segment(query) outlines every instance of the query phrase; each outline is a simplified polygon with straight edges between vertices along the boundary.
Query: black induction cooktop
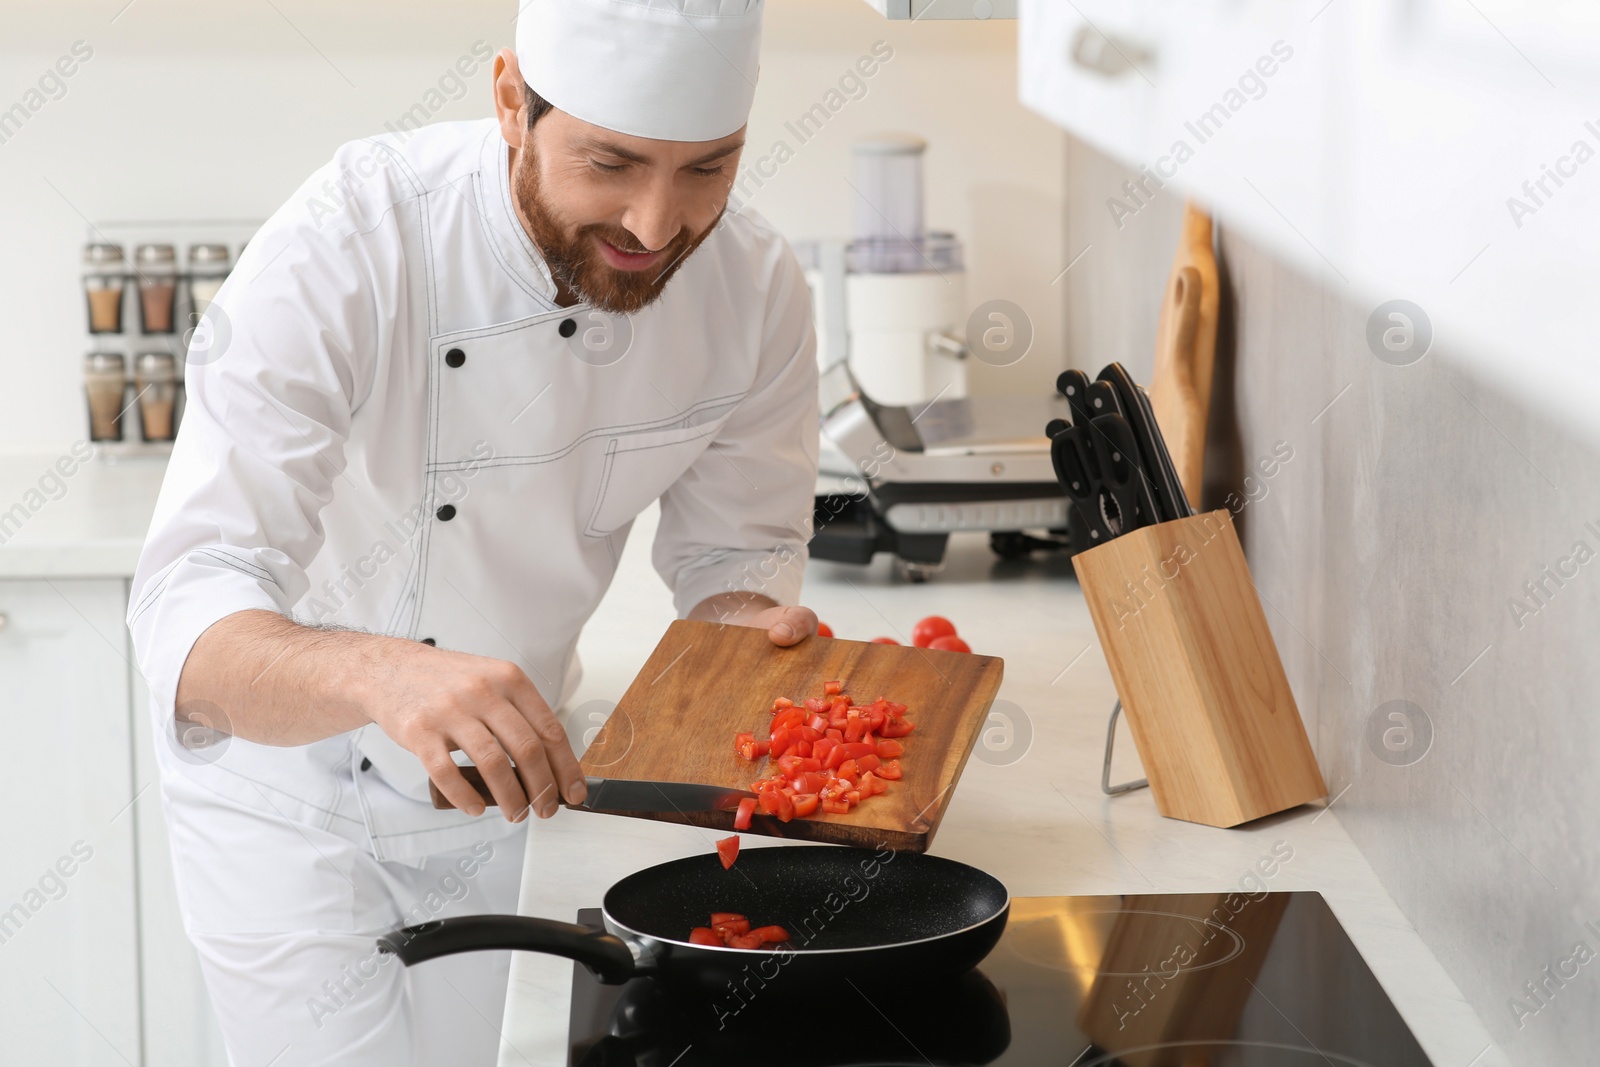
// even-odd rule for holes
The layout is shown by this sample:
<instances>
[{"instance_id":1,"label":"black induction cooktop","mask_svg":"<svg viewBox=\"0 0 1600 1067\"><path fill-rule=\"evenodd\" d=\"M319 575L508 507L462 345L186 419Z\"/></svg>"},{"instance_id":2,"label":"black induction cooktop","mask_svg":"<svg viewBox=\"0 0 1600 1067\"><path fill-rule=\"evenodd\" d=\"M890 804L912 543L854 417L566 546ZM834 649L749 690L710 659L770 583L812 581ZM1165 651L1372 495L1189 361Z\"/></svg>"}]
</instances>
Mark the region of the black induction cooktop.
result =
<instances>
[{"instance_id":1,"label":"black induction cooktop","mask_svg":"<svg viewBox=\"0 0 1600 1067\"><path fill-rule=\"evenodd\" d=\"M876 981L784 988L783 977L740 998L706 998L642 977L622 986L605 986L575 965L569 1035L571 1067L642 1067L878 1065L1052 1067L1428 1067L1431 1063L1319 893L1231 893L1014 898L1005 935L984 963L961 979L924 986L911 975L885 973ZM602 925L599 909L583 909L577 919L597 929Z\"/></svg>"}]
</instances>

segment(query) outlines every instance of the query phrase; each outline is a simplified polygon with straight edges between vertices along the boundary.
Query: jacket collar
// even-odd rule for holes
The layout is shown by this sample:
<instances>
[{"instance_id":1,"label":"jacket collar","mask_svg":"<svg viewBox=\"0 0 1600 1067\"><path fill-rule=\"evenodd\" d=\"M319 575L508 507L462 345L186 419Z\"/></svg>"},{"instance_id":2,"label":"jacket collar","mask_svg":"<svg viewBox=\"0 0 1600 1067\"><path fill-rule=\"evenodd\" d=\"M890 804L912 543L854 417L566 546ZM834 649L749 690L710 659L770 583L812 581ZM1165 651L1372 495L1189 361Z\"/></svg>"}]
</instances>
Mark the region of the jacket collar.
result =
<instances>
[{"instance_id":1,"label":"jacket collar","mask_svg":"<svg viewBox=\"0 0 1600 1067\"><path fill-rule=\"evenodd\" d=\"M481 147L478 180L480 210L490 233L495 254L505 269L522 288L552 311L558 310L555 300L557 288L544 258L525 230L514 209L511 190L509 148L494 120L487 120L488 127Z\"/></svg>"}]
</instances>

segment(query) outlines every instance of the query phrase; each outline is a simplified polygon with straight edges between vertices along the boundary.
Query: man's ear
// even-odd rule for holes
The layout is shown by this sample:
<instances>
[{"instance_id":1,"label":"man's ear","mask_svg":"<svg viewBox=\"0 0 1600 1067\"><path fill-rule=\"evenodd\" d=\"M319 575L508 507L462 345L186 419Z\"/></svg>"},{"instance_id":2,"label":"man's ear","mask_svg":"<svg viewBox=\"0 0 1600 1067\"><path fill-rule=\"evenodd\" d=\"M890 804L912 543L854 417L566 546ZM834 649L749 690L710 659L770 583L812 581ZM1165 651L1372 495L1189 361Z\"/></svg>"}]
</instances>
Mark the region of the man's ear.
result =
<instances>
[{"instance_id":1,"label":"man's ear","mask_svg":"<svg viewBox=\"0 0 1600 1067\"><path fill-rule=\"evenodd\" d=\"M493 68L493 91L497 118L504 139L511 147L520 149L527 130L525 84L514 49L504 48L495 57Z\"/></svg>"}]
</instances>

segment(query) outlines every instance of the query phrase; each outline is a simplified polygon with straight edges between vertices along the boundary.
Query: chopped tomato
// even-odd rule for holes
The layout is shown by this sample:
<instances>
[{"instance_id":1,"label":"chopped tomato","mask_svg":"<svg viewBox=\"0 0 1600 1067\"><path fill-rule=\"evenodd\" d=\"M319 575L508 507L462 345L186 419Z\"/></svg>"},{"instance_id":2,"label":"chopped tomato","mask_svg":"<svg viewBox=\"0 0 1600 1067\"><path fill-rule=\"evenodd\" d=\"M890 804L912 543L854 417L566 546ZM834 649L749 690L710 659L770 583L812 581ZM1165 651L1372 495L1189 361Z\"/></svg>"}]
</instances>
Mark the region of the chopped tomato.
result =
<instances>
[{"instance_id":1,"label":"chopped tomato","mask_svg":"<svg viewBox=\"0 0 1600 1067\"><path fill-rule=\"evenodd\" d=\"M898 760L890 760L883 763L875 772L878 777L892 781L901 779L902 775L902 770Z\"/></svg>"},{"instance_id":2,"label":"chopped tomato","mask_svg":"<svg viewBox=\"0 0 1600 1067\"><path fill-rule=\"evenodd\" d=\"M912 631L912 642L915 647L922 648L931 647L934 640L946 636L956 635L956 628L948 619L940 616L929 616L917 622Z\"/></svg>"},{"instance_id":3,"label":"chopped tomato","mask_svg":"<svg viewBox=\"0 0 1600 1067\"><path fill-rule=\"evenodd\" d=\"M744 798L739 803L733 825L735 830L748 830L758 801L754 798Z\"/></svg>"},{"instance_id":4,"label":"chopped tomato","mask_svg":"<svg viewBox=\"0 0 1600 1067\"><path fill-rule=\"evenodd\" d=\"M807 698L804 702L805 709L813 713L822 713L827 711L831 705L831 701L827 701L816 698Z\"/></svg>"},{"instance_id":5,"label":"chopped tomato","mask_svg":"<svg viewBox=\"0 0 1600 1067\"><path fill-rule=\"evenodd\" d=\"M927 647L936 650L965 653L970 653L971 649L964 640L955 635L951 634L934 639Z\"/></svg>"},{"instance_id":6,"label":"chopped tomato","mask_svg":"<svg viewBox=\"0 0 1600 1067\"><path fill-rule=\"evenodd\" d=\"M790 706L778 711L771 725L771 731L774 733L781 728L789 728L800 725L806 717L804 710Z\"/></svg>"},{"instance_id":7,"label":"chopped tomato","mask_svg":"<svg viewBox=\"0 0 1600 1067\"><path fill-rule=\"evenodd\" d=\"M725 869L731 868L735 861L739 850L740 840L737 834L727 838L716 841L716 848L720 861Z\"/></svg>"},{"instance_id":8,"label":"chopped tomato","mask_svg":"<svg viewBox=\"0 0 1600 1067\"><path fill-rule=\"evenodd\" d=\"M811 816L816 812L819 806L819 798L816 792L810 793L797 793L793 799L795 815L802 818Z\"/></svg>"},{"instance_id":9,"label":"chopped tomato","mask_svg":"<svg viewBox=\"0 0 1600 1067\"><path fill-rule=\"evenodd\" d=\"M825 813L834 814L848 814L850 810L850 806L847 802L831 798L821 799L820 804L821 808Z\"/></svg>"},{"instance_id":10,"label":"chopped tomato","mask_svg":"<svg viewBox=\"0 0 1600 1067\"><path fill-rule=\"evenodd\" d=\"M864 773L869 773L877 769L881 764L882 760L876 754L871 753L857 757L855 761L860 771Z\"/></svg>"},{"instance_id":11,"label":"chopped tomato","mask_svg":"<svg viewBox=\"0 0 1600 1067\"><path fill-rule=\"evenodd\" d=\"M893 739L908 736L914 729L914 723L902 720L892 720L885 723L881 731L881 737Z\"/></svg>"},{"instance_id":12,"label":"chopped tomato","mask_svg":"<svg viewBox=\"0 0 1600 1067\"><path fill-rule=\"evenodd\" d=\"M900 645L899 641L893 638L887 637L876 637L871 639L870 643L888 645Z\"/></svg>"},{"instance_id":13,"label":"chopped tomato","mask_svg":"<svg viewBox=\"0 0 1600 1067\"><path fill-rule=\"evenodd\" d=\"M710 921L711 926L715 927L716 925L745 919L744 914L727 912L715 912L711 914Z\"/></svg>"},{"instance_id":14,"label":"chopped tomato","mask_svg":"<svg viewBox=\"0 0 1600 1067\"><path fill-rule=\"evenodd\" d=\"M728 947L743 949L759 949L763 943L762 938L753 931L750 933L733 937L726 942Z\"/></svg>"},{"instance_id":15,"label":"chopped tomato","mask_svg":"<svg viewBox=\"0 0 1600 1067\"><path fill-rule=\"evenodd\" d=\"M689 938L690 944L721 947L725 945L724 940L713 929L704 927L696 927L691 932Z\"/></svg>"},{"instance_id":16,"label":"chopped tomato","mask_svg":"<svg viewBox=\"0 0 1600 1067\"><path fill-rule=\"evenodd\" d=\"M844 752L846 758L856 759L875 753L875 744L862 742L854 743L846 742L838 747Z\"/></svg>"},{"instance_id":17,"label":"chopped tomato","mask_svg":"<svg viewBox=\"0 0 1600 1067\"><path fill-rule=\"evenodd\" d=\"M713 922L712 927L713 931L724 944L729 937L750 933L751 925L748 919L742 916L722 922Z\"/></svg>"},{"instance_id":18,"label":"chopped tomato","mask_svg":"<svg viewBox=\"0 0 1600 1067\"><path fill-rule=\"evenodd\" d=\"M771 743L766 741L750 741L742 744L739 748L740 755L745 759L752 762L757 761L767 755L771 747Z\"/></svg>"},{"instance_id":19,"label":"chopped tomato","mask_svg":"<svg viewBox=\"0 0 1600 1067\"><path fill-rule=\"evenodd\" d=\"M841 694L843 690L843 683L837 680L824 682L824 694L831 697Z\"/></svg>"},{"instance_id":20,"label":"chopped tomato","mask_svg":"<svg viewBox=\"0 0 1600 1067\"><path fill-rule=\"evenodd\" d=\"M827 729L827 718L820 713L814 712L805 720L804 725L806 728L814 731L819 735Z\"/></svg>"},{"instance_id":21,"label":"chopped tomato","mask_svg":"<svg viewBox=\"0 0 1600 1067\"><path fill-rule=\"evenodd\" d=\"M769 925L751 930L750 933L760 937L763 943L777 943L789 941L790 936L785 928L775 925Z\"/></svg>"},{"instance_id":22,"label":"chopped tomato","mask_svg":"<svg viewBox=\"0 0 1600 1067\"><path fill-rule=\"evenodd\" d=\"M888 782L869 771L863 774L859 783L859 788L863 796L879 795L888 791Z\"/></svg>"},{"instance_id":23,"label":"chopped tomato","mask_svg":"<svg viewBox=\"0 0 1600 1067\"><path fill-rule=\"evenodd\" d=\"M898 741L886 738L877 742L876 746L876 755L885 760L897 758L904 753L904 745Z\"/></svg>"},{"instance_id":24,"label":"chopped tomato","mask_svg":"<svg viewBox=\"0 0 1600 1067\"><path fill-rule=\"evenodd\" d=\"M819 620L817 628L817 636L830 638L834 637L834 633L829 625Z\"/></svg>"},{"instance_id":25,"label":"chopped tomato","mask_svg":"<svg viewBox=\"0 0 1600 1067\"><path fill-rule=\"evenodd\" d=\"M792 707L794 702L787 697L776 697L773 703L774 710L779 710Z\"/></svg>"}]
</instances>

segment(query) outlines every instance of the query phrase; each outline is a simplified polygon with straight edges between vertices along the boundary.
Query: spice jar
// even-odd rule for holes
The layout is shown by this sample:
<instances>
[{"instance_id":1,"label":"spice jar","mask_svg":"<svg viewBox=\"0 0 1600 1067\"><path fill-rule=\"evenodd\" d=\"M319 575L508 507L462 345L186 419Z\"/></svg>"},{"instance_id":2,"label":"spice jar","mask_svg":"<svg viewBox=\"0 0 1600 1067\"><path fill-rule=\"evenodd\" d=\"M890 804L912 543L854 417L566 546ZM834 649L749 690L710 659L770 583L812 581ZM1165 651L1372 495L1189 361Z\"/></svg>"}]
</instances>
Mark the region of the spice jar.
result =
<instances>
[{"instance_id":1,"label":"spice jar","mask_svg":"<svg viewBox=\"0 0 1600 1067\"><path fill-rule=\"evenodd\" d=\"M93 334L121 334L127 265L123 247L116 244L90 244L85 247L83 256L85 268L83 281L87 299L89 332Z\"/></svg>"},{"instance_id":2,"label":"spice jar","mask_svg":"<svg viewBox=\"0 0 1600 1067\"><path fill-rule=\"evenodd\" d=\"M126 390L126 362L123 354L110 352L93 352L86 357L84 374L90 426L90 440L94 442L120 441L123 437L122 420Z\"/></svg>"},{"instance_id":3,"label":"spice jar","mask_svg":"<svg viewBox=\"0 0 1600 1067\"><path fill-rule=\"evenodd\" d=\"M193 310L196 320L204 315L210 304L215 298L229 272L229 248L223 244L196 244L189 247L188 256L189 287Z\"/></svg>"},{"instance_id":4,"label":"spice jar","mask_svg":"<svg viewBox=\"0 0 1600 1067\"><path fill-rule=\"evenodd\" d=\"M166 442L174 440L176 429L177 369L175 359L169 352L149 352L138 356L135 366L135 383L139 406L143 440L147 442Z\"/></svg>"},{"instance_id":5,"label":"spice jar","mask_svg":"<svg viewBox=\"0 0 1600 1067\"><path fill-rule=\"evenodd\" d=\"M177 277L177 264L175 247L169 244L150 244L138 246L135 257L135 265L140 301L142 332L148 335L174 333Z\"/></svg>"}]
</instances>

